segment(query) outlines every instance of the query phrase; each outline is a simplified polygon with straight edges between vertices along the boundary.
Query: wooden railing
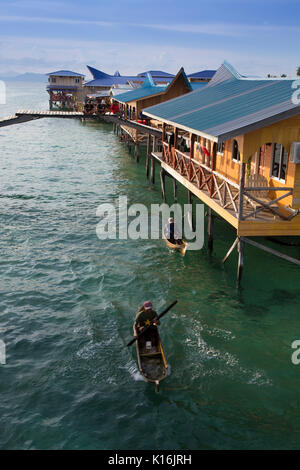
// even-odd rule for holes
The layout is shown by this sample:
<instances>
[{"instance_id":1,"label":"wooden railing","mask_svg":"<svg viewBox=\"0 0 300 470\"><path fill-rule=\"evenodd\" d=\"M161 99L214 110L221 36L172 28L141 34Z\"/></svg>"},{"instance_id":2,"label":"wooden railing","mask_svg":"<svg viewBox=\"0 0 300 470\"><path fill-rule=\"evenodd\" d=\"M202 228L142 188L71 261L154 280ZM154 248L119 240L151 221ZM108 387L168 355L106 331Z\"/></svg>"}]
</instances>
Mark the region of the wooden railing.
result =
<instances>
[{"instance_id":1,"label":"wooden railing","mask_svg":"<svg viewBox=\"0 0 300 470\"><path fill-rule=\"evenodd\" d=\"M293 216L287 217L283 214L275 207L277 202L291 195L293 191L293 188L281 187L245 187L241 189L240 185L232 181L206 165L191 158L189 154L184 153L172 147L170 150L168 143L163 142L163 152L162 159L169 165L197 187L200 190L207 191L210 197L217 200L221 207L225 209L231 209L239 220L244 220L254 216L261 211L268 211L277 216L285 220L290 220ZM275 199L267 202L251 194L251 191L285 191L285 194ZM249 211L245 215L244 206L248 199L255 201L257 207Z\"/></svg>"}]
</instances>

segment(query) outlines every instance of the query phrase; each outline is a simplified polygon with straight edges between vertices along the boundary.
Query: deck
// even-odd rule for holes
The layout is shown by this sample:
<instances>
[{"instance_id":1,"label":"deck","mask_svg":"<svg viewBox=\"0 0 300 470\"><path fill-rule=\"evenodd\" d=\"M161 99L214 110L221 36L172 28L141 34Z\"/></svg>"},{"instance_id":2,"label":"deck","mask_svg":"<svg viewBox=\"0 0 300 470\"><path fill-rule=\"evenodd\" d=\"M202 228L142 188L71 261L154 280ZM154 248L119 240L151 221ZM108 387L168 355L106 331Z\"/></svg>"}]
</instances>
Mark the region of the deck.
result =
<instances>
[{"instance_id":1,"label":"deck","mask_svg":"<svg viewBox=\"0 0 300 470\"><path fill-rule=\"evenodd\" d=\"M126 131L128 134L128 129L134 129L143 135L150 134L161 139L162 131L147 125L139 123L135 121L124 119L116 115L110 114L86 114L82 112L70 111L53 111L31 110L19 110L13 115L0 119L0 127L4 127L31 121L43 118L77 119L84 120L98 120L122 126L126 126L127 130ZM143 136L139 136L139 141L143 141Z\"/></svg>"},{"instance_id":2,"label":"deck","mask_svg":"<svg viewBox=\"0 0 300 470\"><path fill-rule=\"evenodd\" d=\"M259 210L254 210L248 198L244 197L242 205L240 205L239 196L239 185L203 164L190 158L189 154L176 150L174 158L166 159L161 152L152 152L152 156L160 163L162 168L170 175L183 185L203 202L217 213L221 217L232 225L237 231L238 236L275 236L286 235L295 236L299 234L300 226L300 215L289 220L287 216L280 213L276 214L271 209L261 206ZM240 209L242 212L242 218L240 214Z\"/></svg>"}]
</instances>

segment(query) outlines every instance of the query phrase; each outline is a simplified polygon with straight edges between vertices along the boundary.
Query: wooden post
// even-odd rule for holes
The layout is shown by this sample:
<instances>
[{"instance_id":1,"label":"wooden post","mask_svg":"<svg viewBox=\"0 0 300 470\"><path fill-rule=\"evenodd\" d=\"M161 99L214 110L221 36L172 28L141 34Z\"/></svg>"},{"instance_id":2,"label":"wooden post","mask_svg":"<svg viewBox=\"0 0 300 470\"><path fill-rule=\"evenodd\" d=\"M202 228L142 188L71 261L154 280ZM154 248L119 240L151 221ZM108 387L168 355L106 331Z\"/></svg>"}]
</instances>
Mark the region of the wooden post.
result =
<instances>
[{"instance_id":1,"label":"wooden post","mask_svg":"<svg viewBox=\"0 0 300 470\"><path fill-rule=\"evenodd\" d=\"M214 142L211 142L211 147L210 145L211 151L211 170L215 172L216 164L217 146L218 145ZM214 186L213 172L211 178L210 196L211 198L214 192Z\"/></svg>"},{"instance_id":2,"label":"wooden post","mask_svg":"<svg viewBox=\"0 0 300 470\"><path fill-rule=\"evenodd\" d=\"M151 183L154 184L155 182L155 157L151 156L151 177L150 175Z\"/></svg>"},{"instance_id":3,"label":"wooden post","mask_svg":"<svg viewBox=\"0 0 300 470\"><path fill-rule=\"evenodd\" d=\"M190 157L189 166L188 179L191 180L192 178L192 160L194 157L194 151L195 139L195 135L192 133L190 133Z\"/></svg>"},{"instance_id":4,"label":"wooden post","mask_svg":"<svg viewBox=\"0 0 300 470\"><path fill-rule=\"evenodd\" d=\"M239 240L238 237L237 237L232 245L225 256L222 261L222 263L225 263L231 254L238 243Z\"/></svg>"},{"instance_id":5,"label":"wooden post","mask_svg":"<svg viewBox=\"0 0 300 470\"><path fill-rule=\"evenodd\" d=\"M153 152L154 154L157 150L157 140L156 136L153 136Z\"/></svg>"},{"instance_id":6,"label":"wooden post","mask_svg":"<svg viewBox=\"0 0 300 470\"><path fill-rule=\"evenodd\" d=\"M166 202L165 185L165 171L162 167L160 171L161 188L163 201Z\"/></svg>"},{"instance_id":7,"label":"wooden post","mask_svg":"<svg viewBox=\"0 0 300 470\"><path fill-rule=\"evenodd\" d=\"M210 208L208 208L208 224L207 228L208 236L208 249L211 254L213 250L213 237L214 221L214 217L212 213L212 209Z\"/></svg>"},{"instance_id":8,"label":"wooden post","mask_svg":"<svg viewBox=\"0 0 300 470\"><path fill-rule=\"evenodd\" d=\"M173 189L174 203L177 203L177 181L174 177L173 179Z\"/></svg>"},{"instance_id":9,"label":"wooden post","mask_svg":"<svg viewBox=\"0 0 300 470\"><path fill-rule=\"evenodd\" d=\"M237 247L239 256L238 259L237 279L237 284L240 285L240 283L242 275L244 263L244 242L242 237L238 237L238 245Z\"/></svg>"},{"instance_id":10,"label":"wooden post","mask_svg":"<svg viewBox=\"0 0 300 470\"><path fill-rule=\"evenodd\" d=\"M176 128L174 128L174 149L178 148L177 147L178 139L178 129Z\"/></svg>"},{"instance_id":11,"label":"wooden post","mask_svg":"<svg viewBox=\"0 0 300 470\"><path fill-rule=\"evenodd\" d=\"M245 163L241 163L240 170L239 190L239 208L238 219L241 220L243 219L243 201L244 201L243 197L245 182L245 167L246 167Z\"/></svg>"},{"instance_id":12,"label":"wooden post","mask_svg":"<svg viewBox=\"0 0 300 470\"><path fill-rule=\"evenodd\" d=\"M151 134L148 134L147 139L147 147L146 164L146 176L148 180L149 178L149 167L151 155L151 149L150 151L151 145Z\"/></svg>"},{"instance_id":13,"label":"wooden post","mask_svg":"<svg viewBox=\"0 0 300 470\"><path fill-rule=\"evenodd\" d=\"M192 192L188 190L188 204L191 205L191 212L190 210L188 218L189 220L189 224L191 228L192 232L193 231L195 230L194 225L193 214L192 197Z\"/></svg>"},{"instance_id":14,"label":"wooden post","mask_svg":"<svg viewBox=\"0 0 300 470\"><path fill-rule=\"evenodd\" d=\"M135 159L138 164L139 160L139 144L137 140L135 143L135 149L134 153Z\"/></svg>"}]
</instances>

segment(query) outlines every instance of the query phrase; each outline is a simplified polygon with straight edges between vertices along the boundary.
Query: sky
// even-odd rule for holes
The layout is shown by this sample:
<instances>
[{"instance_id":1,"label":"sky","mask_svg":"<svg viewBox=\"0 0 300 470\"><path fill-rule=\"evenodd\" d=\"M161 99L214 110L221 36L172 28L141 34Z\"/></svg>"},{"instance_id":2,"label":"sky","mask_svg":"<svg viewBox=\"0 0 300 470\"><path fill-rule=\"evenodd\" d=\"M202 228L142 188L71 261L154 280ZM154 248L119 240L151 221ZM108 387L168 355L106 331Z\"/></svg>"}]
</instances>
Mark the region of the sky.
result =
<instances>
[{"instance_id":1,"label":"sky","mask_svg":"<svg viewBox=\"0 0 300 470\"><path fill-rule=\"evenodd\" d=\"M175 74L182 65L188 74L205 69L216 69L227 59L240 73L256 76L286 74L294 77L300 64L300 24L300 0L180 0L0 0L0 75L29 72L46 73L66 69L85 74L87 79L91 77L85 65L91 65L107 73L135 74L148 70L163 70Z\"/></svg>"}]
</instances>

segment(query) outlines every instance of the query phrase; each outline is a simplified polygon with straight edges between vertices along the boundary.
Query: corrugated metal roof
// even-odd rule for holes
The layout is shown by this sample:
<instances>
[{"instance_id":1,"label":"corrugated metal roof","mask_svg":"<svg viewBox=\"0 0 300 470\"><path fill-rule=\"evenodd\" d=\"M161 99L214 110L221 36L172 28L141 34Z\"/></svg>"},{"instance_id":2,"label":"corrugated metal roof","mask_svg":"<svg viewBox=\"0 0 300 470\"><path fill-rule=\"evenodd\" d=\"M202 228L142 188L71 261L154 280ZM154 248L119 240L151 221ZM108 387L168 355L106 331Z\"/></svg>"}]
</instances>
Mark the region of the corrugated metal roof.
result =
<instances>
[{"instance_id":1,"label":"corrugated metal roof","mask_svg":"<svg viewBox=\"0 0 300 470\"><path fill-rule=\"evenodd\" d=\"M205 70L198 72L187 75L189 79L190 78L209 79L211 79L214 75L216 72L216 70Z\"/></svg>"},{"instance_id":2,"label":"corrugated metal roof","mask_svg":"<svg viewBox=\"0 0 300 470\"><path fill-rule=\"evenodd\" d=\"M55 72L46 74L46 75L51 76L60 76L77 77L84 77L84 75L83 74L79 74L71 71L65 70L60 70Z\"/></svg>"},{"instance_id":3,"label":"corrugated metal roof","mask_svg":"<svg viewBox=\"0 0 300 470\"><path fill-rule=\"evenodd\" d=\"M152 71L148 71L141 73L138 74L139 77L146 77L146 76L148 72L154 79L157 78L174 78L175 76L175 75L162 71L154 71L150 70Z\"/></svg>"},{"instance_id":4,"label":"corrugated metal roof","mask_svg":"<svg viewBox=\"0 0 300 470\"><path fill-rule=\"evenodd\" d=\"M292 87L293 80L256 80L243 78L230 64L224 63L210 82L203 88L144 110L145 114L194 132L200 135L209 136L218 142L252 129L261 127L270 121L275 122L284 118L280 114L285 112L284 116L289 115L300 114L300 106L292 103L292 95L294 91Z\"/></svg>"},{"instance_id":5,"label":"corrugated metal roof","mask_svg":"<svg viewBox=\"0 0 300 470\"><path fill-rule=\"evenodd\" d=\"M135 76L120 75L119 71L116 71L114 75L110 75L103 72L90 66L86 66L92 75L93 79L85 83L85 86L96 87L105 87L112 86L116 84L127 84L130 82L143 82L148 72L156 83L159 82L158 84L164 83L168 84L173 78L175 76L162 71L155 71L145 72Z\"/></svg>"},{"instance_id":6,"label":"corrugated metal roof","mask_svg":"<svg viewBox=\"0 0 300 470\"><path fill-rule=\"evenodd\" d=\"M183 68L181 68L177 74L173 79L168 85L156 85L150 73L147 73L145 80L141 87L118 96L117 101L125 103L130 102L163 92L173 85L179 77L183 77L184 80L188 89L192 91L192 84L188 80Z\"/></svg>"},{"instance_id":7,"label":"corrugated metal roof","mask_svg":"<svg viewBox=\"0 0 300 470\"><path fill-rule=\"evenodd\" d=\"M116 100L120 102L125 103L138 100L153 95L163 92L166 88L166 86L159 86L155 85L151 76L148 74L142 86L136 89L117 95Z\"/></svg>"},{"instance_id":8,"label":"corrugated metal roof","mask_svg":"<svg viewBox=\"0 0 300 470\"><path fill-rule=\"evenodd\" d=\"M190 85L193 91L197 90L206 86L207 86L207 82L190 82Z\"/></svg>"}]
</instances>

